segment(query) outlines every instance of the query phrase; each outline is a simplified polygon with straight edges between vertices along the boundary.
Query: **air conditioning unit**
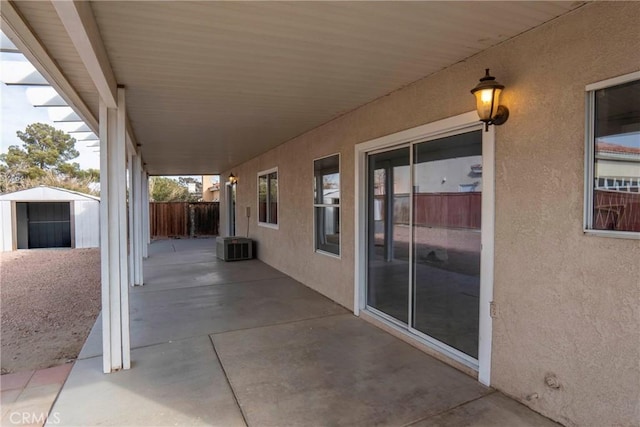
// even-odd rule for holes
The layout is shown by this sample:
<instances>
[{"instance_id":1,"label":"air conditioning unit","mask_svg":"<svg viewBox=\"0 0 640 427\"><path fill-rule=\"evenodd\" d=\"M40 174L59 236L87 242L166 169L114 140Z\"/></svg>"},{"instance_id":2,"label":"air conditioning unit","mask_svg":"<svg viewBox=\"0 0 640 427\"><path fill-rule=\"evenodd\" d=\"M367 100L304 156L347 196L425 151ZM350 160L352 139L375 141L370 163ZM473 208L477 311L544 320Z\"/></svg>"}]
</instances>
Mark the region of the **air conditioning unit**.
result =
<instances>
[{"instance_id":1,"label":"air conditioning unit","mask_svg":"<svg viewBox=\"0 0 640 427\"><path fill-rule=\"evenodd\" d=\"M253 258L253 242L251 239L239 237L217 237L216 242L216 250L218 258L225 261L230 261L247 260Z\"/></svg>"}]
</instances>

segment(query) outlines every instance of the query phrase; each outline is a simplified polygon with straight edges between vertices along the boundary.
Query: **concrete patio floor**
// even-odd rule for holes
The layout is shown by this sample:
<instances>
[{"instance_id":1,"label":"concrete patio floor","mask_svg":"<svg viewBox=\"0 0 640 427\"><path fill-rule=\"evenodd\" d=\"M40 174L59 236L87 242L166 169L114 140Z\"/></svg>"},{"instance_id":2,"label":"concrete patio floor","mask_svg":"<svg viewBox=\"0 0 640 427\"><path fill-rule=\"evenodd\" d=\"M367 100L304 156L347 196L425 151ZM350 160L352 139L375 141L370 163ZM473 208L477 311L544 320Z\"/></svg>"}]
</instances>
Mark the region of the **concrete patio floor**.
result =
<instances>
[{"instance_id":1,"label":"concrete patio floor","mask_svg":"<svg viewBox=\"0 0 640 427\"><path fill-rule=\"evenodd\" d=\"M442 363L353 315L347 310L278 271L256 260L228 263L215 259L215 239L155 241L150 247L150 257L145 262L145 286L130 290L132 369L108 375L102 374L100 320L99 318L51 411L57 425L80 426L101 425L328 426L552 426L556 424L497 392L482 386L474 379Z\"/></svg>"}]
</instances>

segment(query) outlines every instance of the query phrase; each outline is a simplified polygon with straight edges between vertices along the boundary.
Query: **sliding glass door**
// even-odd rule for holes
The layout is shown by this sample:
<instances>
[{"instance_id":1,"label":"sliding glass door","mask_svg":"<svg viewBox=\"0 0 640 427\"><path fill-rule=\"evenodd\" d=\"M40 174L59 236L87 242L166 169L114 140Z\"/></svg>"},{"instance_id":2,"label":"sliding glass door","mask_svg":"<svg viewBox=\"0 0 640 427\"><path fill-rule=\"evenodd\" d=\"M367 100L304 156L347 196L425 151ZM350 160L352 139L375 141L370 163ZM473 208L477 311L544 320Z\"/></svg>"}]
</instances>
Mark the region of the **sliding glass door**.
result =
<instances>
[{"instance_id":1,"label":"sliding glass door","mask_svg":"<svg viewBox=\"0 0 640 427\"><path fill-rule=\"evenodd\" d=\"M408 323L409 294L410 252L409 204L410 200L410 148L406 147L369 156L368 175L369 201L368 214L369 231L368 244L368 266L367 305L404 324Z\"/></svg>"},{"instance_id":2,"label":"sliding glass door","mask_svg":"<svg viewBox=\"0 0 640 427\"><path fill-rule=\"evenodd\" d=\"M473 131L438 139L409 144L405 147L368 155L368 248L367 305L402 324L414 333L458 351L474 359L478 358L481 235L482 167L482 131Z\"/></svg>"},{"instance_id":3,"label":"sliding glass door","mask_svg":"<svg viewBox=\"0 0 640 427\"><path fill-rule=\"evenodd\" d=\"M474 358L478 357L481 227L482 155L482 139L481 130L414 145L413 172L414 184L413 229L413 328Z\"/></svg>"}]
</instances>

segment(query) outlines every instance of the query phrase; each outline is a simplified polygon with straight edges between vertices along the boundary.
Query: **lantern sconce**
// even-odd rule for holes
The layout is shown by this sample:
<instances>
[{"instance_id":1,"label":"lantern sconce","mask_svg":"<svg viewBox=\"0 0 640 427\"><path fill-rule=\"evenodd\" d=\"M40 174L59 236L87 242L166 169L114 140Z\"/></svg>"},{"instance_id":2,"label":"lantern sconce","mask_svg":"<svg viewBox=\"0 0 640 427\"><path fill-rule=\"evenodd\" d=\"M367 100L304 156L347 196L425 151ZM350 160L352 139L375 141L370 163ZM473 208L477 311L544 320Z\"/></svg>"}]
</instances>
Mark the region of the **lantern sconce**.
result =
<instances>
[{"instance_id":1,"label":"lantern sconce","mask_svg":"<svg viewBox=\"0 0 640 427\"><path fill-rule=\"evenodd\" d=\"M237 180L237 177L232 173L231 173L228 178L228 181L230 185L232 185L236 184Z\"/></svg>"},{"instance_id":2,"label":"lantern sconce","mask_svg":"<svg viewBox=\"0 0 640 427\"><path fill-rule=\"evenodd\" d=\"M505 123L509 116L509 111L506 107L499 104L501 93L505 86L496 81L495 77L491 76L487 68L485 76L481 78L479 83L470 91L476 98L476 108L481 121L485 123L485 131L488 131L489 125L501 125Z\"/></svg>"}]
</instances>

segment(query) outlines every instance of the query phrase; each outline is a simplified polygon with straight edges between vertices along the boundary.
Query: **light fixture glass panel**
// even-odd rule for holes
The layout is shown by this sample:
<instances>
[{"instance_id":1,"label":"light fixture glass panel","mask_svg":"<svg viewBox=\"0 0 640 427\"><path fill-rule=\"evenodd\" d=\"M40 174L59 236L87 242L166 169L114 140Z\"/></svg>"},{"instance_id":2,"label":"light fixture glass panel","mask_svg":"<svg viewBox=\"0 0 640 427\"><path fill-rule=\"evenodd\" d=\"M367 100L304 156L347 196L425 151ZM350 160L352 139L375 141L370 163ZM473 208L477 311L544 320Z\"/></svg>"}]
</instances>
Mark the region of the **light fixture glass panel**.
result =
<instances>
[{"instance_id":1,"label":"light fixture glass panel","mask_svg":"<svg viewBox=\"0 0 640 427\"><path fill-rule=\"evenodd\" d=\"M475 92L477 104L477 111L481 120L486 121L491 120L497 113L501 93L503 89L497 88L488 88Z\"/></svg>"}]
</instances>

